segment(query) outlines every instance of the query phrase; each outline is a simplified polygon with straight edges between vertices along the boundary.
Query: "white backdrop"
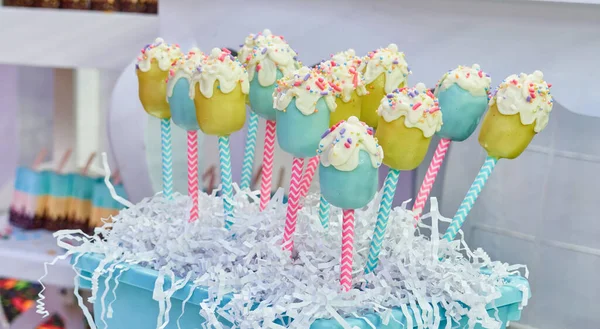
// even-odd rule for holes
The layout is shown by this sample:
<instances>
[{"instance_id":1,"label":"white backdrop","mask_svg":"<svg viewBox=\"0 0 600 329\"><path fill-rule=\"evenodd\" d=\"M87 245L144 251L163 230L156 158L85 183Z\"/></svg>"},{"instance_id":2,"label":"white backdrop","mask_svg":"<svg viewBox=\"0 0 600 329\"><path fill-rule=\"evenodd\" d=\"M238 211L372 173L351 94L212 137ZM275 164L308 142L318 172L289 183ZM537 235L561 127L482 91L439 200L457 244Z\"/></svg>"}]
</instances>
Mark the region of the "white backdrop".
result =
<instances>
[{"instance_id":1,"label":"white backdrop","mask_svg":"<svg viewBox=\"0 0 600 329\"><path fill-rule=\"evenodd\" d=\"M213 47L237 47L248 33L270 28L274 33L283 35L299 53L302 61L309 65L335 52L351 47L361 54L394 41L403 50L414 73L410 80L411 84L422 81L431 87L445 71L459 64L479 63L492 77L494 86L510 74L540 69L554 86L553 93L558 102L547 129L534 140L531 148L518 159L501 161L474 209L465 228L473 245L485 247L492 257L508 262L530 264L533 299L525 312L522 322L541 329L585 328L600 329L600 315L595 297L600 295L600 284L596 274L600 269L599 218L593 207L600 199L597 194L600 182L595 173L600 167L599 119L591 119L576 113L600 117L600 110L594 96L600 88L597 54L600 50L600 6L521 1L466 0L413 2L388 0L372 1L302 1L234 0L223 2L188 0L161 1L161 34L171 42L189 43L193 39L204 52ZM474 135L470 140L451 147L443 177L439 181L433 194L442 198L442 212L451 217L462 199L485 156ZM239 164L242 154L234 154L233 162ZM242 132L231 137L235 140L244 140ZM217 145L207 138L207 150ZM289 162L284 156L276 161Z\"/></svg>"}]
</instances>

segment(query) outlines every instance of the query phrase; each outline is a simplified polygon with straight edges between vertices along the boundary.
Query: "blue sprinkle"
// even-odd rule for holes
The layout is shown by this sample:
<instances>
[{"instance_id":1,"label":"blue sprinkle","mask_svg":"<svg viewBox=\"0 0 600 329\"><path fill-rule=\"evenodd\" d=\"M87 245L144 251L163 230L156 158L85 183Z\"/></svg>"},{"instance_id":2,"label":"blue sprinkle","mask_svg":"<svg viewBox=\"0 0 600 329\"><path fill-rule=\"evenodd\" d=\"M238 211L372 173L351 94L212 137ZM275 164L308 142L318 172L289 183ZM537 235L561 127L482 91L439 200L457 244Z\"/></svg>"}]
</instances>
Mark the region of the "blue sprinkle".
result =
<instances>
[{"instance_id":1,"label":"blue sprinkle","mask_svg":"<svg viewBox=\"0 0 600 329\"><path fill-rule=\"evenodd\" d=\"M263 49L261 53L264 54L266 53L268 49L266 47L264 48Z\"/></svg>"},{"instance_id":2,"label":"blue sprinkle","mask_svg":"<svg viewBox=\"0 0 600 329\"><path fill-rule=\"evenodd\" d=\"M346 128L342 128L340 131L340 135L341 133L342 135L346 132Z\"/></svg>"},{"instance_id":3,"label":"blue sprinkle","mask_svg":"<svg viewBox=\"0 0 600 329\"><path fill-rule=\"evenodd\" d=\"M324 95L328 95L328 92L327 91L323 91L319 94Z\"/></svg>"},{"instance_id":4,"label":"blue sprinkle","mask_svg":"<svg viewBox=\"0 0 600 329\"><path fill-rule=\"evenodd\" d=\"M393 94L389 93L391 94L387 94L387 98L393 98Z\"/></svg>"},{"instance_id":5,"label":"blue sprinkle","mask_svg":"<svg viewBox=\"0 0 600 329\"><path fill-rule=\"evenodd\" d=\"M310 73L308 73L308 75L307 73L303 79L305 81L307 81L310 77Z\"/></svg>"},{"instance_id":6,"label":"blue sprinkle","mask_svg":"<svg viewBox=\"0 0 600 329\"><path fill-rule=\"evenodd\" d=\"M348 137L347 142L351 144L352 143L352 139L350 137L349 139Z\"/></svg>"},{"instance_id":7,"label":"blue sprinkle","mask_svg":"<svg viewBox=\"0 0 600 329\"><path fill-rule=\"evenodd\" d=\"M325 138L330 132L329 128L328 130L324 132L321 136L321 138ZM323 146L321 145L320 145L321 147Z\"/></svg>"}]
</instances>

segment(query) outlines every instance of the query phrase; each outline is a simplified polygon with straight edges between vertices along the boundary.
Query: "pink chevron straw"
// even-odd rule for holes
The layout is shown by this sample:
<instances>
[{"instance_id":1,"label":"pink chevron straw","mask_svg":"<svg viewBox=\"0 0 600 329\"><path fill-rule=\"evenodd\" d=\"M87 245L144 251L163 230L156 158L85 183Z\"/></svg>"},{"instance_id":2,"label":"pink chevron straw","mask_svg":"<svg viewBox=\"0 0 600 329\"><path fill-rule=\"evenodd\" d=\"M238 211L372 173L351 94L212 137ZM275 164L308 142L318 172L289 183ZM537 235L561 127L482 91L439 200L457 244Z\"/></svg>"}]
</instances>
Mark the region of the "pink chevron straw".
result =
<instances>
[{"instance_id":1,"label":"pink chevron straw","mask_svg":"<svg viewBox=\"0 0 600 329\"><path fill-rule=\"evenodd\" d=\"M354 209L345 209L343 212L342 241L341 265L340 280L341 285L344 291L349 291L352 286L352 276L354 240L354 225L355 215Z\"/></svg>"},{"instance_id":2,"label":"pink chevron straw","mask_svg":"<svg viewBox=\"0 0 600 329\"><path fill-rule=\"evenodd\" d=\"M438 173L441 167L448 149L451 141L450 139L442 138L438 144L432 160L429 166L416 198L413 208L414 216L416 225L424 208L429 196Z\"/></svg>"},{"instance_id":3,"label":"pink chevron straw","mask_svg":"<svg viewBox=\"0 0 600 329\"><path fill-rule=\"evenodd\" d=\"M274 150L276 126L276 122L273 120L267 120L266 124L265 141L263 155L263 163L261 179L260 204L260 211L264 210L270 200L271 192L272 180L272 176L274 157Z\"/></svg>"},{"instance_id":4,"label":"pink chevron straw","mask_svg":"<svg viewBox=\"0 0 600 329\"><path fill-rule=\"evenodd\" d=\"M319 156L315 156L311 158L310 159L307 168L302 178L301 185L300 198L302 198L306 196L307 195L311 185L312 181L320 160Z\"/></svg>"},{"instance_id":5,"label":"pink chevron straw","mask_svg":"<svg viewBox=\"0 0 600 329\"><path fill-rule=\"evenodd\" d=\"M285 228L283 238L283 248L291 252L293 249L293 237L296 227L297 213L299 208L300 188L300 183L304 162L304 158L293 157L292 173L290 183L290 188L288 200Z\"/></svg>"},{"instance_id":6,"label":"pink chevron straw","mask_svg":"<svg viewBox=\"0 0 600 329\"><path fill-rule=\"evenodd\" d=\"M188 194L192 201L192 207L190 211L190 218L188 222L192 223L199 218L198 199L199 188L198 187L199 183L198 178L198 151L197 130L191 130L187 132L187 140L188 146L187 150L188 160Z\"/></svg>"}]
</instances>

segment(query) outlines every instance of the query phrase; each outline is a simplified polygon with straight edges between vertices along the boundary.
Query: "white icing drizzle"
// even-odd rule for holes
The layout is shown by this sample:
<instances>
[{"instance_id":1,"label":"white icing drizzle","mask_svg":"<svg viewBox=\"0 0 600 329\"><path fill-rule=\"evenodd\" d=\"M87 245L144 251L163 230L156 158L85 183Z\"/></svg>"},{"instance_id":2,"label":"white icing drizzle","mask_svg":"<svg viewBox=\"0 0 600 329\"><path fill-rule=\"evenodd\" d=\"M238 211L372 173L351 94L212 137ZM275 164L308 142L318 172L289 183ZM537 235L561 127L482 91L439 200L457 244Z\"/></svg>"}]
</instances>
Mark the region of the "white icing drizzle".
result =
<instances>
[{"instance_id":1,"label":"white icing drizzle","mask_svg":"<svg viewBox=\"0 0 600 329\"><path fill-rule=\"evenodd\" d=\"M368 53L368 55L364 57L359 69L363 72L366 85L377 79L381 74L385 74L385 92L388 93L397 88L402 83L406 81L408 76L411 72L405 59L405 55L403 52L399 52L396 44L391 44L386 48L381 48Z\"/></svg>"},{"instance_id":2,"label":"white icing drizzle","mask_svg":"<svg viewBox=\"0 0 600 329\"><path fill-rule=\"evenodd\" d=\"M524 126L535 122L534 132L538 133L544 129L548 124L549 116L553 106L553 99L550 92L551 85L544 81L542 72L537 70L531 74L522 73L518 75L514 74L506 78L499 86L490 100L490 106L496 103L499 113L506 115L513 115L519 113L521 122Z\"/></svg>"},{"instance_id":3,"label":"white icing drizzle","mask_svg":"<svg viewBox=\"0 0 600 329\"><path fill-rule=\"evenodd\" d=\"M464 66L460 66L446 73L439 81L436 89L435 94L439 91L447 89L456 84L463 89L467 91L474 96L486 96L489 92L491 81L490 75L483 72L478 64L474 64L472 67Z\"/></svg>"},{"instance_id":4,"label":"white icing drizzle","mask_svg":"<svg viewBox=\"0 0 600 329\"><path fill-rule=\"evenodd\" d=\"M255 72L258 72L258 81L263 86L269 86L276 82L277 68L281 71L284 76L289 74L299 67L296 60L297 54L287 43L282 36L278 36L272 35L271 30L265 29L262 33L252 34L246 38L245 42L239 52L238 57L241 62L247 66L250 81L254 80Z\"/></svg>"},{"instance_id":5,"label":"white icing drizzle","mask_svg":"<svg viewBox=\"0 0 600 329\"><path fill-rule=\"evenodd\" d=\"M173 89L180 78L185 78L191 83L193 75L197 68L202 62L206 55L197 48L191 48L188 54L179 58L173 63L171 68L169 72L169 76L167 82L167 93L168 97L171 97L173 93ZM195 92L195 88L190 88L190 98L194 99Z\"/></svg>"},{"instance_id":6,"label":"white icing drizzle","mask_svg":"<svg viewBox=\"0 0 600 329\"><path fill-rule=\"evenodd\" d=\"M192 81L190 85L190 94L193 98L195 94L195 86L198 82L200 91L206 98L211 98L213 94L214 83L219 80L219 88L221 92L227 94L234 90L239 83L243 93L248 95L249 89L249 82L247 72L243 66L236 58L231 55L229 50L214 48L209 56L204 57L201 63L193 72Z\"/></svg>"},{"instance_id":7,"label":"white icing drizzle","mask_svg":"<svg viewBox=\"0 0 600 329\"><path fill-rule=\"evenodd\" d=\"M294 97L295 99L296 107L305 115L313 114L316 110L317 101L323 97L329 110L334 111L337 106L335 102L335 92L327 83L326 79L319 73L315 70L312 70L307 67L303 67L277 81L277 87L274 93L274 108L281 111L285 111Z\"/></svg>"},{"instance_id":8,"label":"white icing drizzle","mask_svg":"<svg viewBox=\"0 0 600 329\"><path fill-rule=\"evenodd\" d=\"M394 121L403 116L405 117L405 122L406 127L411 128L415 127L423 131L424 136L428 138L441 129L442 123L442 114L440 110L437 98L426 87L422 82L411 88L396 89L381 100L381 104L377 111L378 115L383 117L386 122Z\"/></svg>"},{"instance_id":9,"label":"white icing drizzle","mask_svg":"<svg viewBox=\"0 0 600 329\"><path fill-rule=\"evenodd\" d=\"M369 154L373 167L377 168L381 165L384 155L382 147L377 143L377 139L373 135L373 129L362 122L356 116L352 116L346 121L342 121L329 129L322 136L317 153L320 157L321 164L325 167L332 166L341 171L351 171L358 167L360 151L363 150Z\"/></svg>"},{"instance_id":10,"label":"white icing drizzle","mask_svg":"<svg viewBox=\"0 0 600 329\"><path fill-rule=\"evenodd\" d=\"M360 97L367 94L365 86L364 78L358 68L361 62L360 58L356 56L353 49L349 49L349 50L335 54L330 60L322 62L317 66L317 70L326 78L329 84L334 90L337 96L341 97L344 102L348 102L351 100L352 92L355 90Z\"/></svg>"},{"instance_id":11,"label":"white icing drizzle","mask_svg":"<svg viewBox=\"0 0 600 329\"><path fill-rule=\"evenodd\" d=\"M166 43L161 38L157 38L154 43L146 45L141 51L141 54L137 58L137 67L140 71L145 72L149 71L151 68L152 60L155 60L162 71L167 71L175 60L183 55L178 45L170 45Z\"/></svg>"}]
</instances>

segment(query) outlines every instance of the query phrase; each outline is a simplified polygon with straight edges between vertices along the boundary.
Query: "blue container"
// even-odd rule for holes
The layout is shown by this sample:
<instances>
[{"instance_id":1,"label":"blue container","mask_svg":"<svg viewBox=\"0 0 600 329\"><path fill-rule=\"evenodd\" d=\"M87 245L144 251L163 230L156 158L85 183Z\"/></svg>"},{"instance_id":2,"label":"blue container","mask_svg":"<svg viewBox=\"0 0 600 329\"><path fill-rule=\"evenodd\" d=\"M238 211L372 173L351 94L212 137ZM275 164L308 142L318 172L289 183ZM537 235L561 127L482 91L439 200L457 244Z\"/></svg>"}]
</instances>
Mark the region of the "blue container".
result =
<instances>
[{"instance_id":1,"label":"blue container","mask_svg":"<svg viewBox=\"0 0 600 329\"><path fill-rule=\"evenodd\" d=\"M112 305L114 311L112 318L104 317L109 329L129 329L136 328L151 329L156 327L159 310L158 303L152 299L154 287L158 272L153 270L133 265L120 275L119 285L116 291L117 298ZM519 276L514 276L507 279L507 284L501 288L502 296L494 302L498 312L498 316L502 323L501 329L505 329L507 321L515 321L520 319L521 311L518 306L522 300L522 293L518 286L529 287L528 280ZM209 296L204 288L196 288L190 299L185 305L185 312L179 321L180 327L184 329L200 329L205 321L199 314L200 310L199 304ZM186 299L192 287L188 284L174 293L171 300L172 306L169 315L170 322L164 329L178 329L177 321L182 312L182 301ZM74 257L76 267L84 278L91 278L94 271L98 266L102 258L96 254L84 254L80 258ZM372 314L366 316L377 329L406 329L406 319L404 315L399 309L394 309L393 316L396 320L391 319L387 325L383 325L378 315ZM101 297L107 288L105 281L106 277L102 275L98 283L99 287L94 308L95 321L99 328L105 328L102 319L102 309ZM323 319L315 321L309 329L342 329L341 325L333 319ZM352 326L356 326L360 329L373 329L364 319L348 318L345 320ZM109 290L104 303L105 307L113 301L111 292L115 284L114 278L119 274L116 270L107 286ZM463 318L460 324L454 323L452 328L468 328L467 318ZM82 288L91 288L91 280L81 279ZM496 311L493 306L489 304L488 313L493 317ZM169 279L165 278L164 288L170 287L171 283ZM445 328L446 322L442 320L439 329ZM229 326L228 322L221 320L225 326ZM482 329L477 324L474 329ZM223 303L230 301L225 297Z\"/></svg>"}]
</instances>

